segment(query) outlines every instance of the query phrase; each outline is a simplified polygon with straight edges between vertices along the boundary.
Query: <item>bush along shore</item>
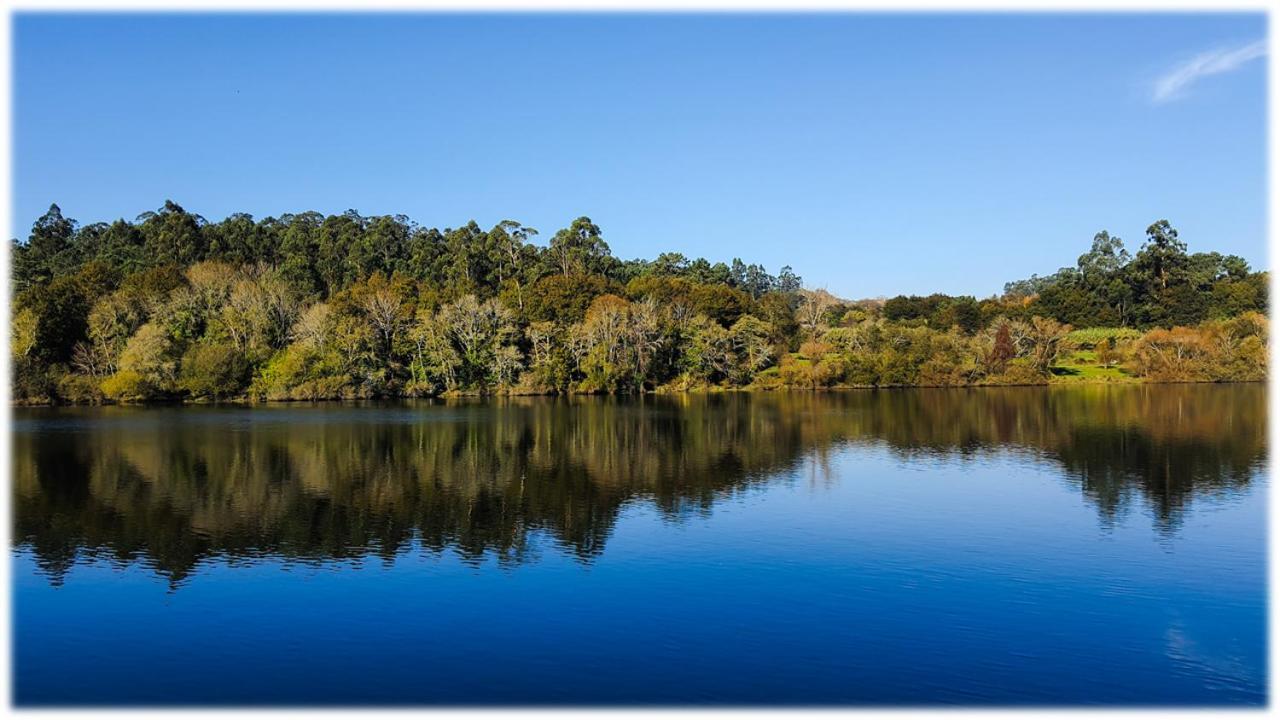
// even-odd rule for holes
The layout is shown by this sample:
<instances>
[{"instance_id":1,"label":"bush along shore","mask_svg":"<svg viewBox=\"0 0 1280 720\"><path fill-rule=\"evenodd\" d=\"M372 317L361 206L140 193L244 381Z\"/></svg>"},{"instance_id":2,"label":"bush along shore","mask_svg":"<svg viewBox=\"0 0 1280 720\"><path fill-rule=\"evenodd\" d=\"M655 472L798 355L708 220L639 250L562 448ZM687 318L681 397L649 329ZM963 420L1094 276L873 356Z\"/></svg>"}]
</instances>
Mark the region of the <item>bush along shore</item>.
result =
<instances>
[{"instance_id":1,"label":"bush along shore","mask_svg":"<svg viewBox=\"0 0 1280 720\"><path fill-rule=\"evenodd\" d=\"M934 295L852 300L805 287L788 266L775 274L737 259L728 264L666 252L649 261L614 258L598 226L581 216L539 245L536 230L508 220L486 231L474 222L442 230L420 226L401 216L293 214L256 220L241 213L213 223L168 202L134 220L78 225L53 206L12 249L11 398L20 403L334 399L482 394L625 393L734 389L1008 385L1086 382L1205 382L1265 380L1268 362L1267 273L1253 271L1241 257L1189 250L1168 221L1152 223L1140 248L1131 256L1121 240L1102 231L1075 264L1048 276L1012 282L993 297Z\"/></svg>"}]
</instances>

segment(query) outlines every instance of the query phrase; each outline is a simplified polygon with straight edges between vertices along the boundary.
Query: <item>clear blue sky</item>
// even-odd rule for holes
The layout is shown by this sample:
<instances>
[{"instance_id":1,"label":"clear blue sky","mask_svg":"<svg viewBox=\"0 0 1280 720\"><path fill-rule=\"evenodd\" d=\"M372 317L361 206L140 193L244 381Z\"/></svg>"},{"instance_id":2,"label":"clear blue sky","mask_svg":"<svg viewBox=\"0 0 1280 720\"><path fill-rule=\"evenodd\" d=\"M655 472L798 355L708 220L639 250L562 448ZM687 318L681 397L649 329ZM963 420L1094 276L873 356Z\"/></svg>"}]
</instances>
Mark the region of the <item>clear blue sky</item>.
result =
<instances>
[{"instance_id":1,"label":"clear blue sky","mask_svg":"<svg viewBox=\"0 0 1280 720\"><path fill-rule=\"evenodd\" d=\"M259 217L297 211L399 213L438 227L515 218L549 234L580 214L595 220L618 257L651 257L666 249L728 262L735 255L775 270L789 263L807 282L850 298L937 291L989 295L1008 281L1072 264L1100 228L1122 236L1132 251L1151 221L1168 217L1193 250L1220 250L1266 268L1266 59L1254 43L1267 35L1266 17L1257 13L1228 15L430 15L17 15L14 24L14 234L22 238L51 201L82 223L133 216L171 199L212 220L240 210Z\"/></svg>"}]
</instances>

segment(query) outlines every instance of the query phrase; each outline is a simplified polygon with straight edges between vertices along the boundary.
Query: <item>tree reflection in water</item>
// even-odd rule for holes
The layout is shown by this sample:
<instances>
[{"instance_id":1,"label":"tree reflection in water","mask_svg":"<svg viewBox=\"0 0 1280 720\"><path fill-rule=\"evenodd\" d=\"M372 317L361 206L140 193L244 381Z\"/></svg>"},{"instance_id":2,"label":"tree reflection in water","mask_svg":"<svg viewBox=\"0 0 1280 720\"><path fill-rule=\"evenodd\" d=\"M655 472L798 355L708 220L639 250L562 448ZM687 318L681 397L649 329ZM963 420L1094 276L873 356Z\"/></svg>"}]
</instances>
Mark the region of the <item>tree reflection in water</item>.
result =
<instances>
[{"instance_id":1,"label":"tree reflection in water","mask_svg":"<svg viewBox=\"0 0 1280 720\"><path fill-rule=\"evenodd\" d=\"M395 404L185 408L87 408L15 410L12 450L16 544L27 546L55 584L79 558L101 557L124 563L142 559L177 584L205 558L274 556L300 562L367 557L392 558L415 539L432 552L454 551L472 563L494 555L503 564L530 559L534 536L544 534L585 561L601 553L624 502L649 502L671 517L708 510L719 500L754 484L768 483L807 463L822 469L833 452L855 445L883 445L902 460L933 454L977 462L994 451L1026 452L1056 465L1098 510L1104 526L1137 502L1148 506L1160 532L1175 533L1184 507L1199 495L1234 492L1256 477L1266 457L1266 391L1263 385L1116 386L658 396L629 401L606 398L524 398Z\"/></svg>"}]
</instances>

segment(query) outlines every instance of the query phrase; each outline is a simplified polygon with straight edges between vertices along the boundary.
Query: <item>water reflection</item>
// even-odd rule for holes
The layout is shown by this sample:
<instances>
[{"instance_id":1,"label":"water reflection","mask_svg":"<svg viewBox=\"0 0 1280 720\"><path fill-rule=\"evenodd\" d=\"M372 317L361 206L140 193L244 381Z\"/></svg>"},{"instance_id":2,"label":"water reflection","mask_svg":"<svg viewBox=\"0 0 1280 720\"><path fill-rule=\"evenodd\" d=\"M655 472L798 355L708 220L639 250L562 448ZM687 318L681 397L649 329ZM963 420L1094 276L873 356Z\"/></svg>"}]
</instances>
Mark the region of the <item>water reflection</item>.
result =
<instances>
[{"instance_id":1,"label":"water reflection","mask_svg":"<svg viewBox=\"0 0 1280 720\"><path fill-rule=\"evenodd\" d=\"M825 468L830 454L860 443L885 446L904 461L923 455L943 455L979 464L992 451L1016 451L1054 464L1097 510L1104 526L1134 505L1149 508L1159 533L1175 533L1185 507L1199 496L1233 492L1247 486L1265 461L1266 394L1263 385L981 389L651 397L642 400L526 398L384 406L276 406L264 408L99 408L15 411L12 451L16 542L28 546L54 584L78 560L90 555L125 563L141 558L176 584L211 555L240 559L270 554L302 562L374 556L390 559L414 539L430 550L455 552L475 562L492 555L507 564L530 558L535 536L545 535L586 561L602 551L624 503L650 502L672 517L704 511L726 496L807 467Z\"/></svg>"}]
</instances>

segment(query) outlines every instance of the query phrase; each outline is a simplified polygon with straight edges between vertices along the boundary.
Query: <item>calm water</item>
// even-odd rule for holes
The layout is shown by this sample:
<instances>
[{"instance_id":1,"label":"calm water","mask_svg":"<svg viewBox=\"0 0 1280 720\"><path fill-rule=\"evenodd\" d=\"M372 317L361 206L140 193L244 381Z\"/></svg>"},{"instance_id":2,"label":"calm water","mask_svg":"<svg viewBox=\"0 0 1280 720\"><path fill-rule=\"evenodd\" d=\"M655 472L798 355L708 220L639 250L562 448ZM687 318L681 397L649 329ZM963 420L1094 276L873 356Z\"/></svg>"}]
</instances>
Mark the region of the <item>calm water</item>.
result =
<instances>
[{"instance_id":1,"label":"calm water","mask_svg":"<svg viewBox=\"0 0 1280 720\"><path fill-rule=\"evenodd\" d=\"M20 704L712 703L743 704L1260 704L1266 701L1266 392L1262 385L802 393L618 400L597 398L371 405L16 410L13 427L15 700Z\"/></svg>"}]
</instances>

